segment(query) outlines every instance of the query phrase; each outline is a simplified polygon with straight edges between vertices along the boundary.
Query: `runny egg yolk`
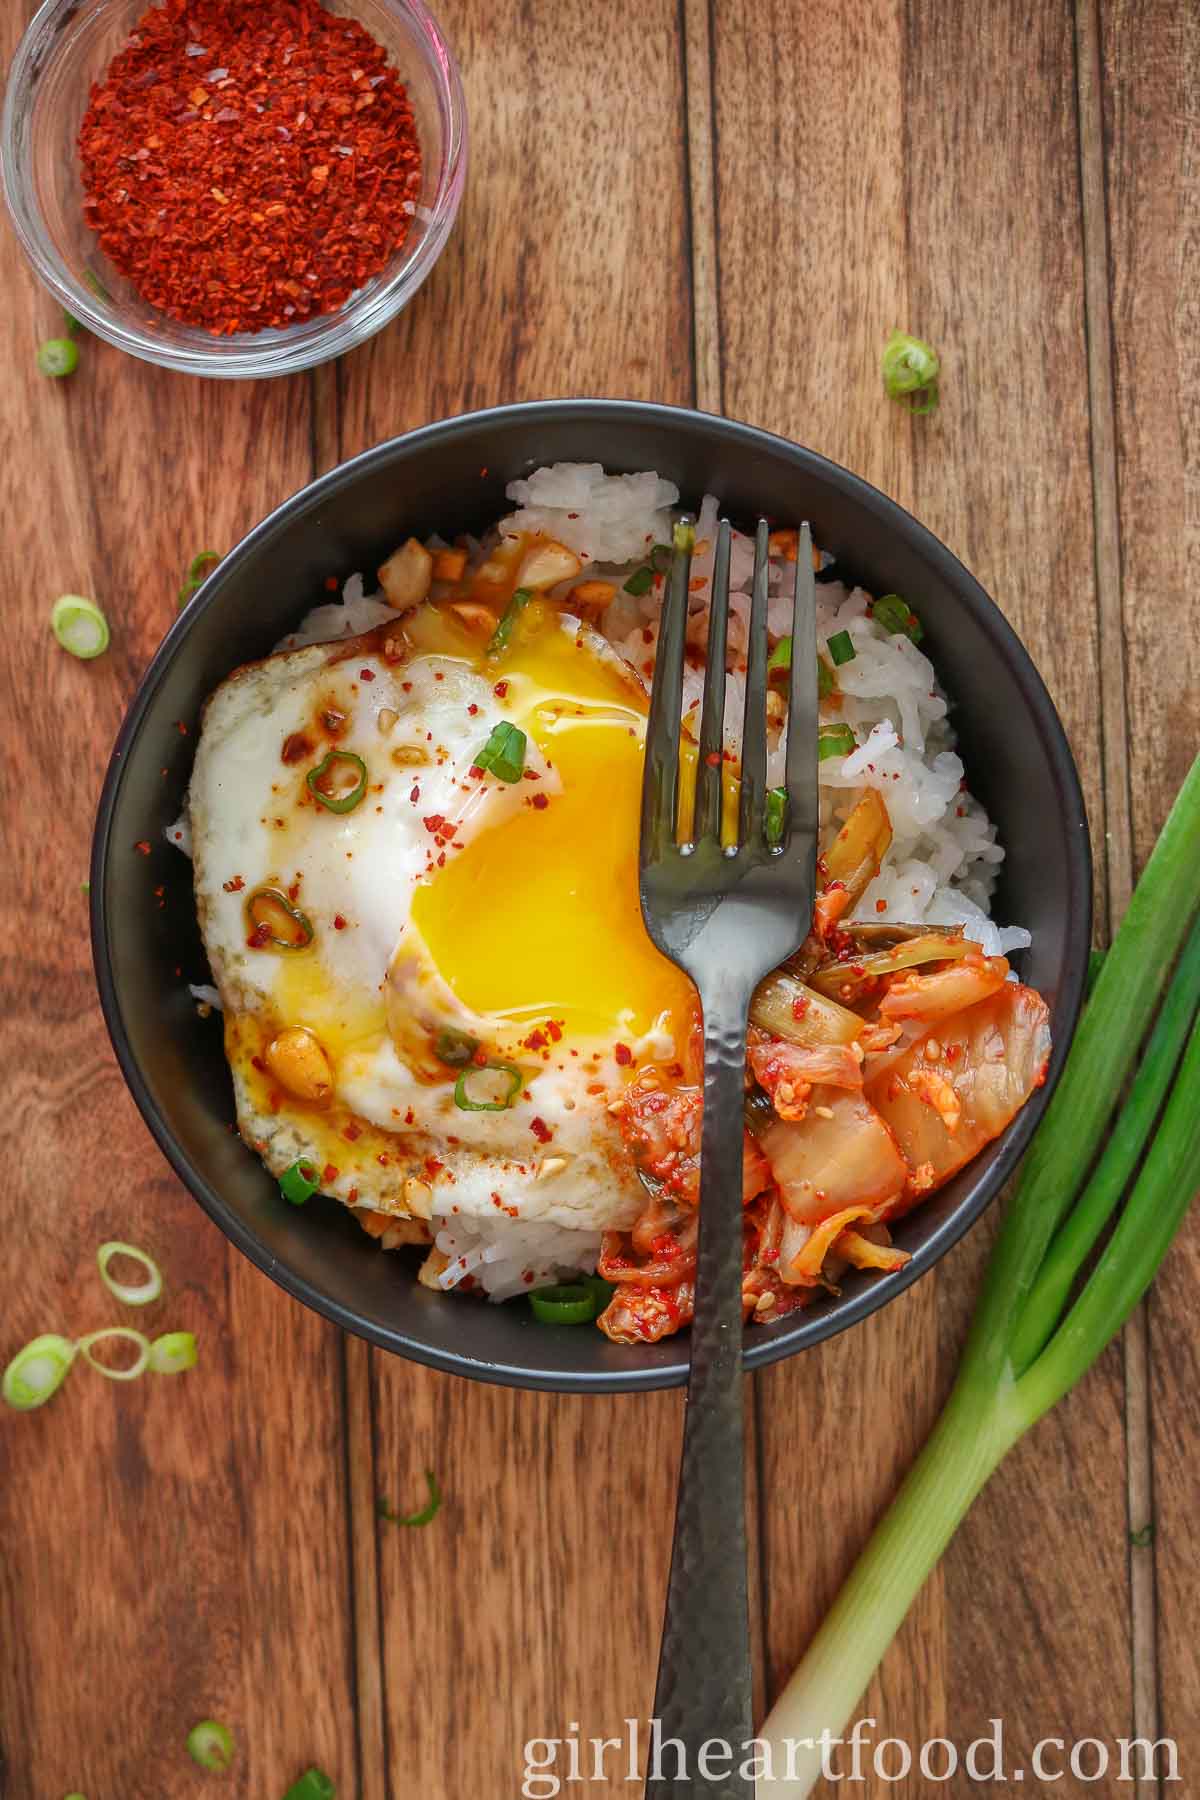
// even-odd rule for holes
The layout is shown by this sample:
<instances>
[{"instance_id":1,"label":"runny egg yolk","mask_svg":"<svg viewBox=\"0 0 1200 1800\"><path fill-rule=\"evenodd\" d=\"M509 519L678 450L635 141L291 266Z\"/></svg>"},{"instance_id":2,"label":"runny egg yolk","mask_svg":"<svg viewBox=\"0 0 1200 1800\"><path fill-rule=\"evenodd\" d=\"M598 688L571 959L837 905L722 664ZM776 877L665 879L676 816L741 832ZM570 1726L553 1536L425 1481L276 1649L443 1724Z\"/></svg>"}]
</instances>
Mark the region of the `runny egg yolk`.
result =
<instances>
[{"instance_id":1,"label":"runny egg yolk","mask_svg":"<svg viewBox=\"0 0 1200 1800\"><path fill-rule=\"evenodd\" d=\"M690 981L654 948L643 927L638 894L638 845L646 702L624 671L552 621L514 649L503 665L505 714L538 744L561 781L561 791L547 796L529 781L522 811L473 839L415 891L411 916L443 978L467 1009L517 1022L555 1020L566 1038L619 1041L664 1028L681 1050L696 1003Z\"/></svg>"}]
</instances>

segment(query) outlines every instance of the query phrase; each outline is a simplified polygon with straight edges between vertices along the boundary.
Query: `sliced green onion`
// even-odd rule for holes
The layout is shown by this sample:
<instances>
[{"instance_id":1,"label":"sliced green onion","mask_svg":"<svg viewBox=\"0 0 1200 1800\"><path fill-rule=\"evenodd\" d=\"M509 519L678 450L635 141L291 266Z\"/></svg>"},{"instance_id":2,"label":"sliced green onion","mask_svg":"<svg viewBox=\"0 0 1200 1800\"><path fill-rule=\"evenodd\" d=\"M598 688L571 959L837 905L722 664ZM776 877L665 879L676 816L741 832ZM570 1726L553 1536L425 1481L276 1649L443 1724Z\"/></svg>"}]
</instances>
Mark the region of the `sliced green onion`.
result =
<instances>
[{"instance_id":1,"label":"sliced green onion","mask_svg":"<svg viewBox=\"0 0 1200 1800\"><path fill-rule=\"evenodd\" d=\"M785 787L777 787L767 791L765 798L764 834L769 844L777 845L782 841L787 803L787 791Z\"/></svg>"},{"instance_id":2,"label":"sliced green onion","mask_svg":"<svg viewBox=\"0 0 1200 1800\"><path fill-rule=\"evenodd\" d=\"M533 599L533 591L527 588L516 588L504 613L501 617L488 647L488 656L497 657L508 648L517 622L527 604Z\"/></svg>"},{"instance_id":3,"label":"sliced green onion","mask_svg":"<svg viewBox=\"0 0 1200 1800\"><path fill-rule=\"evenodd\" d=\"M149 1364L151 1347L149 1339L142 1333L127 1327L116 1326L94 1331L80 1339L78 1347L86 1362L98 1373L109 1379L117 1381L131 1381L141 1378ZM123 1368L115 1368L101 1361L92 1355L93 1346L118 1338L134 1345L137 1350L137 1357L133 1363Z\"/></svg>"},{"instance_id":4,"label":"sliced green onion","mask_svg":"<svg viewBox=\"0 0 1200 1800\"><path fill-rule=\"evenodd\" d=\"M214 1720L204 1720L193 1727L186 1740L186 1746L194 1761L209 1771L225 1773L230 1768L234 1755L234 1740L232 1734L226 1726Z\"/></svg>"},{"instance_id":5,"label":"sliced green onion","mask_svg":"<svg viewBox=\"0 0 1200 1800\"><path fill-rule=\"evenodd\" d=\"M454 1028L447 1027L440 1030L435 1039L434 1052L438 1059L449 1067L460 1068L470 1064L479 1045L479 1040L470 1034Z\"/></svg>"},{"instance_id":6,"label":"sliced green onion","mask_svg":"<svg viewBox=\"0 0 1200 1800\"><path fill-rule=\"evenodd\" d=\"M624 584L624 591L635 597L643 597L650 589L654 579L655 571L650 565L644 565L634 570Z\"/></svg>"},{"instance_id":7,"label":"sliced green onion","mask_svg":"<svg viewBox=\"0 0 1200 1800\"><path fill-rule=\"evenodd\" d=\"M674 548L680 552L689 553L694 551L696 541L694 524L681 520L674 525L672 534Z\"/></svg>"},{"instance_id":8,"label":"sliced green onion","mask_svg":"<svg viewBox=\"0 0 1200 1800\"><path fill-rule=\"evenodd\" d=\"M598 1275L591 1273L580 1276L580 1282L592 1293L595 1305L595 1316L599 1317L611 1302L616 1292L616 1287Z\"/></svg>"},{"instance_id":9,"label":"sliced green onion","mask_svg":"<svg viewBox=\"0 0 1200 1800\"><path fill-rule=\"evenodd\" d=\"M827 640L827 647L831 658L835 666L840 666L856 658L857 653L849 631L843 630L836 633Z\"/></svg>"},{"instance_id":10,"label":"sliced green onion","mask_svg":"<svg viewBox=\"0 0 1200 1800\"><path fill-rule=\"evenodd\" d=\"M882 361L882 377L888 396L918 415L935 410L939 400L938 379L940 371L940 359L928 342L894 329L884 351Z\"/></svg>"},{"instance_id":11,"label":"sliced green onion","mask_svg":"<svg viewBox=\"0 0 1200 1800\"><path fill-rule=\"evenodd\" d=\"M767 664L768 680L774 673L790 673L791 663L792 641L790 635L780 639L771 652ZM817 666L818 699L825 699L836 688L836 680L832 670L818 653Z\"/></svg>"},{"instance_id":12,"label":"sliced green onion","mask_svg":"<svg viewBox=\"0 0 1200 1800\"><path fill-rule=\"evenodd\" d=\"M179 592L179 605L186 604L203 583L206 578L204 572L209 565L219 563L222 559L220 553L210 550L200 552L192 559Z\"/></svg>"},{"instance_id":13,"label":"sliced green onion","mask_svg":"<svg viewBox=\"0 0 1200 1800\"><path fill-rule=\"evenodd\" d=\"M519 780L524 770L527 745L527 735L510 721L501 721L492 730L487 741L473 759L473 766L488 772L509 783Z\"/></svg>"},{"instance_id":14,"label":"sliced green onion","mask_svg":"<svg viewBox=\"0 0 1200 1800\"><path fill-rule=\"evenodd\" d=\"M501 1112L511 1108L522 1088L524 1079L521 1071L515 1064L500 1061L471 1066L459 1075L454 1091L454 1102L461 1110L475 1112ZM486 1097L480 1098L470 1092L471 1085ZM487 1081L488 1075L503 1078L503 1084L495 1080Z\"/></svg>"},{"instance_id":15,"label":"sliced green onion","mask_svg":"<svg viewBox=\"0 0 1200 1800\"><path fill-rule=\"evenodd\" d=\"M76 1345L64 1337L54 1334L43 1334L28 1342L8 1364L3 1374L2 1389L4 1401L15 1410L26 1411L40 1407L56 1393L70 1371L77 1349Z\"/></svg>"},{"instance_id":16,"label":"sliced green onion","mask_svg":"<svg viewBox=\"0 0 1200 1800\"><path fill-rule=\"evenodd\" d=\"M673 552L671 545L658 543L652 546L649 557L650 566L654 573L661 574L666 574L669 570Z\"/></svg>"},{"instance_id":17,"label":"sliced green onion","mask_svg":"<svg viewBox=\"0 0 1200 1800\"><path fill-rule=\"evenodd\" d=\"M915 644L922 640L924 633L920 621L900 595L890 594L881 597L873 602L870 609L871 616L891 634L905 634Z\"/></svg>"},{"instance_id":18,"label":"sliced green onion","mask_svg":"<svg viewBox=\"0 0 1200 1800\"><path fill-rule=\"evenodd\" d=\"M336 1792L335 1783L322 1771L312 1767L284 1793L283 1800L335 1800Z\"/></svg>"},{"instance_id":19,"label":"sliced green onion","mask_svg":"<svg viewBox=\"0 0 1200 1800\"><path fill-rule=\"evenodd\" d=\"M136 1307L150 1304L162 1294L163 1279L158 1266L151 1257L135 1246L119 1241L109 1241L102 1244L97 1251L97 1265L101 1279L113 1297L123 1304ZM115 1256L125 1256L140 1264L146 1270L146 1280L132 1284L116 1280L109 1272L109 1264Z\"/></svg>"},{"instance_id":20,"label":"sliced green onion","mask_svg":"<svg viewBox=\"0 0 1200 1800\"><path fill-rule=\"evenodd\" d=\"M149 1367L151 1372L164 1375L178 1374L196 1366L198 1353L195 1336L192 1332L178 1331L165 1334L154 1340L150 1347Z\"/></svg>"},{"instance_id":21,"label":"sliced green onion","mask_svg":"<svg viewBox=\"0 0 1200 1800\"><path fill-rule=\"evenodd\" d=\"M39 371L44 375L53 379L61 379L74 373L79 364L79 349L70 337L47 340L39 347L36 360Z\"/></svg>"},{"instance_id":22,"label":"sliced green onion","mask_svg":"<svg viewBox=\"0 0 1200 1800\"><path fill-rule=\"evenodd\" d=\"M818 726L818 762L837 756L844 756L851 753L858 745L852 727L844 724Z\"/></svg>"},{"instance_id":23,"label":"sliced green onion","mask_svg":"<svg viewBox=\"0 0 1200 1800\"><path fill-rule=\"evenodd\" d=\"M294 1206L304 1205L318 1190L320 1183L319 1171L309 1159L300 1158L287 1168L279 1178L279 1184L283 1197Z\"/></svg>"},{"instance_id":24,"label":"sliced green onion","mask_svg":"<svg viewBox=\"0 0 1200 1800\"><path fill-rule=\"evenodd\" d=\"M63 595L55 602L51 615L51 628L56 639L62 648L81 660L91 660L102 654L108 647L110 640L109 626L103 612L91 599L77 595Z\"/></svg>"},{"instance_id":25,"label":"sliced green onion","mask_svg":"<svg viewBox=\"0 0 1200 1800\"><path fill-rule=\"evenodd\" d=\"M84 329L80 321L64 309L64 323L67 335L70 339L77 339Z\"/></svg>"},{"instance_id":26,"label":"sliced green onion","mask_svg":"<svg viewBox=\"0 0 1200 1800\"><path fill-rule=\"evenodd\" d=\"M554 1284L530 1291L528 1298L533 1314L540 1323L553 1325L577 1325L591 1322L596 1316L596 1295L588 1285L580 1283Z\"/></svg>"},{"instance_id":27,"label":"sliced green onion","mask_svg":"<svg viewBox=\"0 0 1200 1800\"><path fill-rule=\"evenodd\" d=\"M65 1796L65 1800L86 1800L86 1796L79 1793L72 1793Z\"/></svg>"},{"instance_id":28,"label":"sliced green onion","mask_svg":"<svg viewBox=\"0 0 1200 1800\"><path fill-rule=\"evenodd\" d=\"M436 1515L442 1503L442 1495L435 1476L431 1471L425 1471L425 1477L429 1494L427 1506L407 1516L394 1513L386 1498L381 1497L377 1502L377 1515L391 1523L406 1527L421 1527L430 1523Z\"/></svg>"},{"instance_id":29,"label":"sliced green onion","mask_svg":"<svg viewBox=\"0 0 1200 1800\"><path fill-rule=\"evenodd\" d=\"M368 773L365 761L355 753L340 749L334 749L327 753L320 763L306 774L306 785L317 801L329 811L342 815L353 811L365 797L368 783ZM343 785L351 773L353 777L352 786Z\"/></svg>"},{"instance_id":30,"label":"sliced green onion","mask_svg":"<svg viewBox=\"0 0 1200 1800\"><path fill-rule=\"evenodd\" d=\"M1155 1537L1155 1524L1151 1521L1136 1530L1129 1531L1129 1542L1133 1547L1146 1548L1153 1544Z\"/></svg>"},{"instance_id":31,"label":"sliced green onion","mask_svg":"<svg viewBox=\"0 0 1200 1800\"><path fill-rule=\"evenodd\" d=\"M292 904L286 894L277 889L266 887L255 890L247 899L245 911L251 934L257 945L270 944L279 949L289 951L304 949L313 942L315 935L314 927L306 914Z\"/></svg>"}]
</instances>

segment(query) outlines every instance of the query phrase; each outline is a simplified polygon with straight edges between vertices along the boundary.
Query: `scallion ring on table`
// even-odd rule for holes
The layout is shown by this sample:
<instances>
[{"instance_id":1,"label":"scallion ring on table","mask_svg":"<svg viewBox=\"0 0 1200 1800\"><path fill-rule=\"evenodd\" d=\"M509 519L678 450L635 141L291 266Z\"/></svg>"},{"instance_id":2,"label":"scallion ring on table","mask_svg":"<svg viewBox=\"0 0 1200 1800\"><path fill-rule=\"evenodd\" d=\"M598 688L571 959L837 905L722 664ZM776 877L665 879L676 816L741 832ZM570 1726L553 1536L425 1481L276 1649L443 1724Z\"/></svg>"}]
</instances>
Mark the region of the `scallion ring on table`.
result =
<instances>
[{"instance_id":1,"label":"scallion ring on table","mask_svg":"<svg viewBox=\"0 0 1200 1800\"><path fill-rule=\"evenodd\" d=\"M183 1372L195 1366L198 1360L198 1351L194 1334L185 1330L163 1334L150 1345L149 1368L152 1373L170 1375Z\"/></svg>"},{"instance_id":2,"label":"scallion ring on table","mask_svg":"<svg viewBox=\"0 0 1200 1800\"><path fill-rule=\"evenodd\" d=\"M208 1771L224 1773L230 1768L234 1757L234 1740L231 1732L226 1726L216 1720L203 1720L194 1726L187 1736L186 1746L194 1761Z\"/></svg>"},{"instance_id":3,"label":"scallion ring on table","mask_svg":"<svg viewBox=\"0 0 1200 1800\"><path fill-rule=\"evenodd\" d=\"M131 1306L144 1306L159 1298L163 1289L163 1279L159 1267L147 1253L128 1243L113 1240L102 1243L97 1252L97 1265L101 1280L114 1298L123 1304ZM124 1256L140 1264L146 1272L146 1280L135 1283L127 1283L118 1280L109 1273L109 1265L116 1256Z\"/></svg>"},{"instance_id":4,"label":"scallion ring on table","mask_svg":"<svg viewBox=\"0 0 1200 1800\"><path fill-rule=\"evenodd\" d=\"M87 1363L98 1373L108 1379L118 1381L132 1381L141 1378L149 1365L151 1346L149 1339L141 1332L128 1327L116 1326L101 1329L87 1334L79 1340L78 1348ZM94 1346L116 1339L133 1344L137 1350L136 1360L125 1368L115 1368L101 1361L92 1354Z\"/></svg>"},{"instance_id":5,"label":"scallion ring on table","mask_svg":"<svg viewBox=\"0 0 1200 1800\"><path fill-rule=\"evenodd\" d=\"M3 1400L13 1409L21 1411L35 1410L53 1397L69 1373L78 1348L74 1342L56 1334L43 1334L30 1341L14 1356L5 1369L2 1384Z\"/></svg>"},{"instance_id":6,"label":"scallion ring on table","mask_svg":"<svg viewBox=\"0 0 1200 1800\"><path fill-rule=\"evenodd\" d=\"M552 1325L577 1325L593 1322L597 1313L597 1295L584 1281L553 1284L529 1291L528 1299L535 1317L540 1323Z\"/></svg>"},{"instance_id":7,"label":"scallion ring on table","mask_svg":"<svg viewBox=\"0 0 1200 1800\"><path fill-rule=\"evenodd\" d=\"M894 329L885 348L882 359L882 377L887 395L916 414L929 413L936 409L939 399L938 379L940 372L940 358L926 341Z\"/></svg>"},{"instance_id":8,"label":"scallion ring on table","mask_svg":"<svg viewBox=\"0 0 1200 1800\"><path fill-rule=\"evenodd\" d=\"M459 1074L454 1091L454 1102L461 1110L472 1112L501 1112L509 1109L514 1105L523 1085L524 1077L521 1070L514 1064L502 1061L490 1061L481 1065L473 1065ZM494 1079L489 1082L488 1076L503 1078L503 1085Z\"/></svg>"},{"instance_id":9,"label":"scallion ring on table","mask_svg":"<svg viewBox=\"0 0 1200 1800\"><path fill-rule=\"evenodd\" d=\"M857 741L851 727L843 723L834 725L821 725L818 730L818 742L817 753L819 762L838 756L849 755L857 746Z\"/></svg>"},{"instance_id":10,"label":"scallion ring on table","mask_svg":"<svg viewBox=\"0 0 1200 1800\"><path fill-rule=\"evenodd\" d=\"M399 1515L392 1510L386 1498L382 1496L377 1502L377 1515L393 1524L414 1528L425 1526L433 1520L442 1505L442 1495L436 1478L432 1471L425 1471L425 1477L430 1497L425 1507L409 1515Z\"/></svg>"},{"instance_id":11,"label":"scallion ring on table","mask_svg":"<svg viewBox=\"0 0 1200 1800\"><path fill-rule=\"evenodd\" d=\"M316 1768L310 1768L284 1793L283 1800L335 1800L336 1790L334 1783L324 1772Z\"/></svg>"},{"instance_id":12,"label":"scallion ring on table","mask_svg":"<svg viewBox=\"0 0 1200 1800\"><path fill-rule=\"evenodd\" d=\"M43 375L56 380L69 376L77 369L79 361L79 349L69 336L45 341L39 348L37 354L37 367Z\"/></svg>"},{"instance_id":13,"label":"scallion ring on table","mask_svg":"<svg viewBox=\"0 0 1200 1800\"><path fill-rule=\"evenodd\" d=\"M51 629L60 646L70 654L81 660L92 660L109 648L110 632L105 615L93 601L85 596L62 595L55 603L51 615Z\"/></svg>"},{"instance_id":14,"label":"scallion ring on table","mask_svg":"<svg viewBox=\"0 0 1200 1800\"><path fill-rule=\"evenodd\" d=\"M526 605L533 599L532 589L516 588L504 613L501 617L488 646L488 655L492 657L499 656L508 648L517 622Z\"/></svg>"},{"instance_id":15,"label":"scallion ring on table","mask_svg":"<svg viewBox=\"0 0 1200 1800\"><path fill-rule=\"evenodd\" d=\"M857 652L849 631L841 630L830 637L827 641L827 646L831 659L835 666L841 666L855 659Z\"/></svg>"},{"instance_id":16,"label":"scallion ring on table","mask_svg":"<svg viewBox=\"0 0 1200 1800\"><path fill-rule=\"evenodd\" d=\"M222 560L220 553L212 550L205 550L200 552L192 559L179 592L179 605L186 604L202 585L206 577L205 571L210 565L218 563Z\"/></svg>"},{"instance_id":17,"label":"scallion ring on table","mask_svg":"<svg viewBox=\"0 0 1200 1800\"><path fill-rule=\"evenodd\" d=\"M365 797L368 783L368 773L365 761L355 753L341 749L332 749L306 776L306 785L316 800L329 811L340 815L347 814L355 809ZM354 779L350 785L344 785L352 773Z\"/></svg>"},{"instance_id":18,"label":"scallion ring on table","mask_svg":"<svg viewBox=\"0 0 1200 1800\"><path fill-rule=\"evenodd\" d=\"M279 1184L282 1195L291 1204L297 1206L303 1205L319 1190L320 1180L319 1171L311 1161L301 1157L288 1167L279 1178Z\"/></svg>"}]
</instances>

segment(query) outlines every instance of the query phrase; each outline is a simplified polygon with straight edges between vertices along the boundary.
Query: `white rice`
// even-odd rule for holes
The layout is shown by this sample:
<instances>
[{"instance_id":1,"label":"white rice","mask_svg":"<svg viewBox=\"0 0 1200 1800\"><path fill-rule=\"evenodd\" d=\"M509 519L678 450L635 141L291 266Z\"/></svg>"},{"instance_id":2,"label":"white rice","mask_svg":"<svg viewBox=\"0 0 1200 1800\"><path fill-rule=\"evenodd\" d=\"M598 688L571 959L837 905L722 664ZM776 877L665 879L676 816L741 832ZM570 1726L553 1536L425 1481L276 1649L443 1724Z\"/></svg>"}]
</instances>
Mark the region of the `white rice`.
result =
<instances>
[{"instance_id":1,"label":"white rice","mask_svg":"<svg viewBox=\"0 0 1200 1800\"><path fill-rule=\"evenodd\" d=\"M595 1270L601 1247L601 1233L572 1230L555 1224L528 1223L517 1220L434 1215L435 1247L452 1260L436 1280L447 1291L471 1275L496 1302L576 1274Z\"/></svg>"}]
</instances>

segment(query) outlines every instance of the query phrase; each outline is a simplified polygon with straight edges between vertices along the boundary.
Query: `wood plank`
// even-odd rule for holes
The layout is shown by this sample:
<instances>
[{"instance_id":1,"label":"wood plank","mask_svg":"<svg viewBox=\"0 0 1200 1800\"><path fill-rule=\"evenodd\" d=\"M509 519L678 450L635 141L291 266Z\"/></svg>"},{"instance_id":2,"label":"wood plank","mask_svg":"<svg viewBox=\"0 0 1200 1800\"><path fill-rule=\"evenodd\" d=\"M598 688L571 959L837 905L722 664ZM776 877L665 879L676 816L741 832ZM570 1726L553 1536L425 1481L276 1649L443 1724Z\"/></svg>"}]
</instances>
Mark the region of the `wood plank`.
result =
<instances>
[{"instance_id":1,"label":"wood plank","mask_svg":"<svg viewBox=\"0 0 1200 1800\"><path fill-rule=\"evenodd\" d=\"M856 469L912 508L973 568L1016 624L1047 679L1073 738L1094 821L1103 818L1078 160L1071 14L1063 5L1018 14L998 3L963 11L883 0L857 10L769 4L747 14L717 1L715 45L724 398L727 411L792 435ZM1080 1733L1126 1730L1129 1705L1119 1360L1111 1356L1086 1389L996 1479L915 1610L862 1706L881 1736L971 1738L1001 1711L1012 1742L1030 1743L1069 1719ZM927 1428L952 1372L993 1225L989 1221L927 1281L853 1334L763 1378L764 1491L790 1499L766 1510L765 1574L772 1678L790 1668ZM929 337L944 354L943 406L934 419L913 421L884 401L877 368L884 339L895 324ZM1047 1511L1069 1521L1069 1545L1056 1536L1053 1559L1019 1557L1029 1630L996 1630L1018 1595L1003 1586L1017 1547L1045 1538ZM864 1786L865 1794L922 1794L916 1779ZM1080 1485L1055 1440L1086 1460L1089 1480ZM1020 67L1019 88L996 72Z\"/></svg>"},{"instance_id":2,"label":"wood plank","mask_svg":"<svg viewBox=\"0 0 1200 1800\"><path fill-rule=\"evenodd\" d=\"M467 1793L519 1792L522 1745L533 1737L612 1736L650 1708L670 1543L681 1396L568 1399L478 1387L370 1352L374 1444L353 1427L351 1461L398 1504L418 1504L427 1467L436 1470L447 1499L434 1529L408 1533L382 1523L369 1549L362 1546L365 1513L356 1507L356 1563L378 1557L384 1733L378 1752L390 1794L454 1800ZM498 402L562 394L622 394L687 403L693 397L681 51L669 0L630 13L564 0L551 11L457 0L442 13L467 83L474 165L457 231L427 286L400 322L340 365L337 443L330 443L332 410L318 418L318 458L327 462L431 419ZM430 1730L412 1732L412 1670L418 1653ZM359 1361L351 1360L353 1417L365 1418ZM361 1667L373 1624L360 1618ZM637 143L637 156L613 156L616 144Z\"/></svg>"},{"instance_id":3,"label":"wood plank","mask_svg":"<svg viewBox=\"0 0 1200 1800\"><path fill-rule=\"evenodd\" d=\"M0 942L13 1146L0 1198L0 1231L11 1250L2 1361L39 1330L83 1331L119 1320L93 1266L96 1245L114 1236L150 1247L166 1271L169 1295L135 1325L196 1331L202 1363L193 1373L121 1387L77 1366L63 1393L39 1413L3 1418L0 1715L4 1720L2 1785L8 1800L36 1800L73 1790L140 1800L188 1800L212 1781L186 1755L186 1732L205 1715L229 1722L240 1745L230 1796L275 1794L311 1760L323 1763L349 1792L357 1783L339 1337L235 1256L170 1174L129 1100L104 1033L91 972L85 895L91 826L108 749L140 672L175 613L182 566L201 546L225 547L311 472L309 382L228 387L162 374L85 340L78 375L56 386L35 373L36 343L61 331L61 317L10 249L3 277L0 347L7 373L0 409L8 452L0 468L7 548L1 682L10 725L0 776L6 852L0 875ZM52 598L66 589L94 594L106 607L114 636L109 655L84 665L58 651L46 626ZM0 19L0 53L6 63L31 0Z\"/></svg>"},{"instance_id":4,"label":"wood plank","mask_svg":"<svg viewBox=\"0 0 1200 1800\"><path fill-rule=\"evenodd\" d=\"M1111 0L1098 9L1105 113L1116 402L1116 454L1122 550L1123 625L1128 651L1128 694L1134 858L1142 864L1200 740L1200 644L1190 615L1200 557L1200 198L1196 181L1200 164L1200 18L1188 7ZM1154 1517L1154 1544L1129 1553L1157 1595L1157 1732L1176 1738L1182 1772L1200 1760L1200 1724L1195 1713L1200 1667L1193 1623L1200 1590L1191 1538L1200 1491L1193 1452L1200 1420L1194 1296L1200 1272L1200 1229L1194 1219L1186 1225L1149 1298L1154 1483L1129 1520L1136 1531Z\"/></svg>"}]
</instances>

